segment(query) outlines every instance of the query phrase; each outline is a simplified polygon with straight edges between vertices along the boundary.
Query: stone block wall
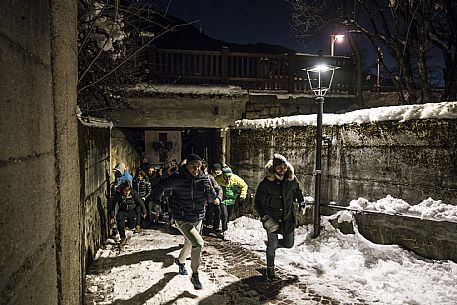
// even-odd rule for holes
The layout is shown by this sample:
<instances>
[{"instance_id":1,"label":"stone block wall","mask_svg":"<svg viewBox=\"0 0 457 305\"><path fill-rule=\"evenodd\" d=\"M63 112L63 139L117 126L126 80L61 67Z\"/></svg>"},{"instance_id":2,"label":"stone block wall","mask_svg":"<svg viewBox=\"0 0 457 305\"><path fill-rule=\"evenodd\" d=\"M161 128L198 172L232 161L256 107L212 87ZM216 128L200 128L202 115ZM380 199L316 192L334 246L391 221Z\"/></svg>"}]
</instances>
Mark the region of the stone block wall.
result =
<instances>
[{"instance_id":1,"label":"stone block wall","mask_svg":"<svg viewBox=\"0 0 457 305\"><path fill-rule=\"evenodd\" d=\"M2 118L0 122L0 167L4 192L1 200L2 216L0 220L0 242L2 246L2 258L0 262L0 304L81 304L82 288L82 276L80 262L80 223L77 121L75 114L77 73L76 16L76 2L68 0L38 1L2 1L0 24L0 101L2 108Z\"/></svg>"},{"instance_id":2,"label":"stone block wall","mask_svg":"<svg viewBox=\"0 0 457 305\"><path fill-rule=\"evenodd\" d=\"M110 180L113 181L114 180L114 176L112 171L116 165L120 162L124 162L129 168L130 172L133 176L140 164L141 159L139 153L134 149L133 145L129 142L124 134L121 130L114 128L111 133L111 169L110 173L111 177Z\"/></svg>"},{"instance_id":3,"label":"stone block wall","mask_svg":"<svg viewBox=\"0 0 457 305\"><path fill-rule=\"evenodd\" d=\"M108 207L110 187L110 128L102 128L88 127L80 124L79 129L80 164L81 172L81 209L83 229L82 236L83 247L82 262L83 268L89 267L93 260L96 252L107 238L109 233L109 218Z\"/></svg>"},{"instance_id":4,"label":"stone block wall","mask_svg":"<svg viewBox=\"0 0 457 305\"><path fill-rule=\"evenodd\" d=\"M311 94L291 94L285 93L281 94L277 94L254 92L250 92L249 99L246 104L244 118L249 119L256 119L277 117L316 113L317 111L317 106L315 96ZM342 110L356 105L356 100L354 96L350 95L343 95L329 94L326 98L326 104L325 111L335 113Z\"/></svg>"}]
</instances>

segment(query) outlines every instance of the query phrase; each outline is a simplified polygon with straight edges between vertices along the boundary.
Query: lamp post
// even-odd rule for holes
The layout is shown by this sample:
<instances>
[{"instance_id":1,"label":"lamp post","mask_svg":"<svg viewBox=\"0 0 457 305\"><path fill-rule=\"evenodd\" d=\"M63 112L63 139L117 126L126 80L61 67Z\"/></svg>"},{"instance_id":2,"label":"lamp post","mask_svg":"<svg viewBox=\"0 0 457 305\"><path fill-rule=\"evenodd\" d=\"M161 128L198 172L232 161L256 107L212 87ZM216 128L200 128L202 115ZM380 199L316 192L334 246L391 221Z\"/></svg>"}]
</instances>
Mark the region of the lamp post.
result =
<instances>
[{"instance_id":1,"label":"lamp post","mask_svg":"<svg viewBox=\"0 0 457 305\"><path fill-rule=\"evenodd\" d=\"M319 65L304 69L306 71L310 87L315 95L317 104L317 118L316 141L315 166L314 177L315 175L315 198L314 221L313 239L319 236L320 228L320 217L321 183L321 165L322 143L322 125L324 97L330 89L332 83L335 70L340 67L320 64L322 65ZM324 86L324 82L329 85Z\"/></svg>"},{"instance_id":2,"label":"lamp post","mask_svg":"<svg viewBox=\"0 0 457 305\"><path fill-rule=\"evenodd\" d=\"M334 56L334 46L335 42L342 42L345 36L346 35L340 34L332 34L331 36L330 34L331 47L330 56Z\"/></svg>"},{"instance_id":3,"label":"lamp post","mask_svg":"<svg viewBox=\"0 0 457 305\"><path fill-rule=\"evenodd\" d=\"M377 47L377 71L376 88L376 92L379 92L380 90L380 63L383 56L383 53L381 48L379 47Z\"/></svg>"}]
</instances>

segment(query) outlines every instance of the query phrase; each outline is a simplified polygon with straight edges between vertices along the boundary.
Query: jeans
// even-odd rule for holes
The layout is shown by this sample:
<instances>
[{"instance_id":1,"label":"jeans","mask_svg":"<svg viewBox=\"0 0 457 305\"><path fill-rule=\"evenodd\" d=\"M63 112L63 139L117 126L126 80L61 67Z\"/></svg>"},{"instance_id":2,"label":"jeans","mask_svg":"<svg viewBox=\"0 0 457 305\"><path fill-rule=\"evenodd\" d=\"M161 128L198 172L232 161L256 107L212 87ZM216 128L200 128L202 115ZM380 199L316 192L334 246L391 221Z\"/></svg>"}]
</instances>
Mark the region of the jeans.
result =
<instances>
[{"instance_id":1,"label":"jeans","mask_svg":"<svg viewBox=\"0 0 457 305\"><path fill-rule=\"evenodd\" d=\"M274 267L275 253L276 249L279 248L292 248L294 244L294 233L293 231L290 233L285 235L284 234L282 239L278 239L278 234L274 232L272 233L267 233L268 242L267 244L266 253L267 263L267 267Z\"/></svg>"},{"instance_id":2,"label":"jeans","mask_svg":"<svg viewBox=\"0 0 457 305\"><path fill-rule=\"evenodd\" d=\"M193 273L197 273L199 266L201 262L201 256L204 244L203 238L200 234L202 226L202 219L196 222L176 221L177 226L185 238L184 245L179 254L178 259L181 264L184 264L187 257L191 254L191 269Z\"/></svg>"}]
</instances>

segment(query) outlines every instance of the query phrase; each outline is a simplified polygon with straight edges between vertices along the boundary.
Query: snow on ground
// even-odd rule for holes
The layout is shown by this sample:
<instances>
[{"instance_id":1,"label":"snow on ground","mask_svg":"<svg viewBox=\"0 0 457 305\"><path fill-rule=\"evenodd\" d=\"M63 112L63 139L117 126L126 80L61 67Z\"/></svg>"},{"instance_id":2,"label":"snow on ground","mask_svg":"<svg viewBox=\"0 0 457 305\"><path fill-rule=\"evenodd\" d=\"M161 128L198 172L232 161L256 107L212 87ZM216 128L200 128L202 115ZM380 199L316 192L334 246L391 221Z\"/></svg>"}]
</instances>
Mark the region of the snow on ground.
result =
<instances>
[{"instance_id":1,"label":"snow on ground","mask_svg":"<svg viewBox=\"0 0 457 305\"><path fill-rule=\"evenodd\" d=\"M295 246L291 249L277 249L276 265L291 275L297 275L300 281L319 294L338 300L343 304L351 304L358 298L369 304L395 305L400 304L419 305L436 304L457 305L457 264L453 262L423 259L395 245L379 245L366 240L354 227L356 234L343 234L329 223L329 219L338 217L338 221L354 221L351 212L343 211L322 219L323 230L318 238L310 239L310 227L301 227L296 230ZM124 254L117 255L112 245L115 241L109 240L106 249L97 252L94 271L87 276L93 286L87 288L93 293L102 290L107 292L104 301L96 304L111 304L116 300L123 300L140 304L196 304L238 280L228 274L217 275L218 282L212 281L207 273L201 269L200 275L205 288L200 291L194 290L188 276L176 276L177 268L172 262L179 252L179 244L183 244L183 237L154 230L145 230L141 235L133 235L131 231L127 232L130 237ZM446 211L455 211L455 206L445 205L438 201L428 199L415 206L411 206L402 200L388 196L372 204L363 198L351 202L352 207L374 209L388 213L397 211L403 213L410 210L414 213L420 213L428 218L441 220ZM265 260L265 246L266 234L259 220L243 216L230 223L226 238L238 243Z\"/></svg>"},{"instance_id":2,"label":"snow on ground","mask_svg":"<svg viewBox=\"0 0 457 305\"><path fill-rule=\"evenodd\" d=\"M296 237L295 246L291 249L277 249L276 265L292 273L300 276L300 281L305 281L307 285L318 293L346 302L352 302L355 296L364 300L371 304L384 304L388 305L403 304L457 304L457 264L449 261L437 261L420 259L415 255L395 245L380 245L372 243L358 233L345 235L331 225L328 220L331 217L339 217L344 220L352 219L350 212L344 211L322 219L324 228L317 239L310 239L308 227L301 227L296 230ZM246 217L241 217L234 221L228 232L228 239L242 243L244 247L251 249L263 257L264 253L259 252L259 245L263 245L266 237L259 220Z\"/></svg>"}]
</instances>

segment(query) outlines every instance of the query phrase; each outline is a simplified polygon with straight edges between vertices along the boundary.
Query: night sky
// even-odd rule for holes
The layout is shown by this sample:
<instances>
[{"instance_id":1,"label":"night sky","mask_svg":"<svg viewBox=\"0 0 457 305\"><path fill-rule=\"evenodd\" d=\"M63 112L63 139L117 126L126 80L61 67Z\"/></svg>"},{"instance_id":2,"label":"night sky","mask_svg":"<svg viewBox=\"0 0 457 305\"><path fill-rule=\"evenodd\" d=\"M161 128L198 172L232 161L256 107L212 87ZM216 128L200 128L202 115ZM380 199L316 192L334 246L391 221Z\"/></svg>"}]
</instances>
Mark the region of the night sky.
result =
<instances>
[{"instance_id":1,"label":"night sky","mask_svg":"<svg viewBox=\"0 0 457 305\"><path fill-rule=\"evenodd\" d=\"M290 35L290 4L285 0L169 0L158 0L159 8L163 11L169 3L168 13L186 21L200 20L200 24L196 24L196 27L201 29L204 33L213 38L236 43L248 44L263 43L283 46L299 52L311 52L315 53L320 49L328 47L324 40L315 45L310 44L305 47Z\"/></svg>"}]
</instances>

